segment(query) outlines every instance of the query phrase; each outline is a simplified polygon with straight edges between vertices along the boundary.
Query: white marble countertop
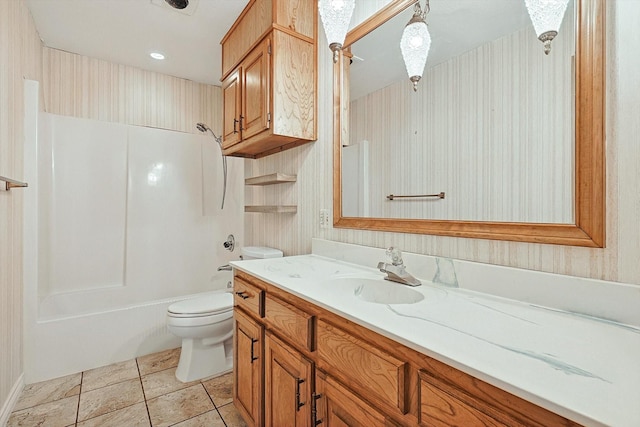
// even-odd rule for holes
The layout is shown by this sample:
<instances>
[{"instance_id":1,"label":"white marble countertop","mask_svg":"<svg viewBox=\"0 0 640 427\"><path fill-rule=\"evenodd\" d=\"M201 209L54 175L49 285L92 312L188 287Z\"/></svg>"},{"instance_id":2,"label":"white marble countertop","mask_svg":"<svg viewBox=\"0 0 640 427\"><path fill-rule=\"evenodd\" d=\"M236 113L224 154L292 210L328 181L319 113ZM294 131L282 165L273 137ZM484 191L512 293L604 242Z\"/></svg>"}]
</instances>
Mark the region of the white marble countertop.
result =
<instances>
[{"instance_id":1,"label":"white marble countertop","mask_svg":"<svg viewBox=\"0 0 640 427\"><path fill-rule=\"evenodd\" d=\"M588 426L640 427L640 328L520 302L463 289L436 285L421 278L423 285L413 288L425 296L424 300L413 304L379 304L364 301L354 295L360 278L382 278L383 274L375 269L316 255L304 255L282 258L231 262L232 266L425 354L558 414ZM336 280L353 277L354 281ZM404 286L384 281L391 286Z\"/></svg>"}]
</instances>

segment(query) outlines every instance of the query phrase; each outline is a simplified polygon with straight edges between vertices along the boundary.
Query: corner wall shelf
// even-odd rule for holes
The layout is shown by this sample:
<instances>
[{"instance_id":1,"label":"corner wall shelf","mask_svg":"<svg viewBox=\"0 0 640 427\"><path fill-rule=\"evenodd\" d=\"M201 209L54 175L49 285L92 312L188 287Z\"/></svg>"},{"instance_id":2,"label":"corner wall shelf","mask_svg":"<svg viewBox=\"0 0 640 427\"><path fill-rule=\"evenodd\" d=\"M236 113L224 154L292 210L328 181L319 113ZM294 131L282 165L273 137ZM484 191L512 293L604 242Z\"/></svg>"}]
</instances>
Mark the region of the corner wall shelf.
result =
<instances>
[{"instance_id":1,"label":"corner wall shelf","mask_svg":"<svg viewBox=\"0 0 640 427\"><path fill-rule=\"evenodd\" d=\"M297 206L293 205L261 205L259 206L245 206L245 212L268 213L297 213Z\"/></svg>"},{"instance_id":2,"label":"corner wall shelf","mask_svg":"<svg viewBox=\"0 0 640 427\"><path fill-rule=\"evenodd\" d=\"M28 187L27 183L0 176L0 181L4 181L6 183L5 186L6 191L8 191L12 189L13 188L21 188Z\"/></svg>"},{"instance_id":3,"label":"corner wall shelf","mask_svg":"<svg viewBox=\"0 0 640 427\"><path fill-rule=\"evenodd\" d=\"M256 186L262 186L285 183L297 181L297 175L290 175L277 172L274 173L258 176L245 179L245 185ZM292 214L297 213L297 205L267 205L249 206L245 205L245 212L265 213Z\"/></svg>"},{"instance_id":4,"label":"corner wall shelf","mask_svg":"<svg viewBox=\"0 0 640 427\"><path fill-rule=\"evenodd\" d=\"M273 173L271 174L265 175L248 178L245 179L245 185L249 185L260 186L276 184L284 183L289 182L296 182L298 176L294 175L289 175L281 173Z\"/></svg>"}]
</instances>

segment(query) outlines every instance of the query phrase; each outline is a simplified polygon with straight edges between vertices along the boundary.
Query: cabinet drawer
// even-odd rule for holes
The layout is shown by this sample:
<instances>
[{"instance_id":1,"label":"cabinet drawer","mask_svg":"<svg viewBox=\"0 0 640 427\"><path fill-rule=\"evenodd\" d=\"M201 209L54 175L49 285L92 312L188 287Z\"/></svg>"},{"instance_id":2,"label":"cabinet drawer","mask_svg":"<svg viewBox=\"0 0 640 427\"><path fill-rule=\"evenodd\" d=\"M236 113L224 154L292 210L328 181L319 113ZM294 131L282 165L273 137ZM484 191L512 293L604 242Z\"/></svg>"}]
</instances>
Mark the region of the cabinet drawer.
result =
<instances>
[{"instance_id":1,"label":"cabinet drawer","mask_svg":"<svg viewBox=\"0 0 640 427\"><path fill-rule=\"evenodd\" d=\"M237 275L234 278L234 306L243 308L246 311L258 317L264 317L264 290L261 289L245 280Z\"/></svg>"},{"instance_id":2,"label":"cabinet drawer","mask_svg":"<svg viewBox=\"0 0 640 427\"><path fill-rule=\"evenodd\" d=\"M437 386L433 380L426 374L420 371L419 423L420 426L431 427L468 426L505 427L507 426L477 409L463 402L447 393ZM511 426L520 426L520 424L514 424L510 423Z\"/></svg>"},{"instance_id":3,"label":"cabinet drawer","mask_svg":"<svg viewBox=\"0 0 640 427\"><path fill-rule=\"evenodd\" d=\"M265 317L267 325L272 328L282 336L287 338L294 344L310 351L314 351L314 316L313 316L267 293L265 300Z\"/></svg>"},{"instance_id":4,"label":"cabinet drawer","mask_svg":"<svg viewBox=\"0 0 640 427\"><path fill-rule=\"evenodd\" d=\"M354 389L364 395L373 395L389 405L398 409L401 414L407 414L407 363L323 321L319 319L317 327L317 348L320 359L319 366L324 369L339 373L345 383L352 385Z\"/></svg>"},{"instance_id":5,"label":"cabinet drawer","mask_svg":"<svg viewBox=\"0 0 640 427\"><path fill-rule=\"evenodd\" d=\"M314 401L316 408L314 421L319 425L330 427L344 426L355 427L387 427L396 425L383 415L333 378L321 371L317 371L316 376L316 393L314 397Z\"/></svg>"}]
</instances>

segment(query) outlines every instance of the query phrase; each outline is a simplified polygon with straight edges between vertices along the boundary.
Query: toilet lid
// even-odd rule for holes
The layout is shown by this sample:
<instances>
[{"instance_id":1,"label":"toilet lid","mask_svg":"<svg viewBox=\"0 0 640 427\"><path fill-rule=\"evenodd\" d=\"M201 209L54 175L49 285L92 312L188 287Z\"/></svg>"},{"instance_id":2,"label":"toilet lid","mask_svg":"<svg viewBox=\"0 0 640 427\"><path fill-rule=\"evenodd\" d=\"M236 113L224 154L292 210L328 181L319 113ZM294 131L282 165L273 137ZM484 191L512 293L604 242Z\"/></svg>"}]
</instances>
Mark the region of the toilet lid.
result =
<instances>
[{"instance_id":1,"label":"toilet lid","mask_svg":"<svg viewBox=\"0 0 640 427\"><path fill-rule=\"evenodd\" d=\"M183 315L200 315L213 314L228 311L233 308L233 296L229 293L226 292L222 293L216 293L201 297L181 301L171 304L168 308L169 313Z\"/></svg>"}]
</instances>

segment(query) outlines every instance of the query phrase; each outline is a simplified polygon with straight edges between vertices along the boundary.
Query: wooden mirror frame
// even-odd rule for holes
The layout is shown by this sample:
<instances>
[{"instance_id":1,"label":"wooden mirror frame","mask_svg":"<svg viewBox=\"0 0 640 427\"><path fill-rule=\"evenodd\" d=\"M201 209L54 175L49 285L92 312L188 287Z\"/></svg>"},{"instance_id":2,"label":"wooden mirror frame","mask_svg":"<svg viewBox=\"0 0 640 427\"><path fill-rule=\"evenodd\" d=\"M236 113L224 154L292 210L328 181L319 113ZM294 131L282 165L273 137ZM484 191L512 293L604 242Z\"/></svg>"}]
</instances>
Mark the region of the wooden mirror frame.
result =
<instances>
[{"instance_id":1,"label":"wooden mirror frame","mask_svg":"<svg viewBox=\"0 0 640 427\"><path fill-rule=\"evenodd\" d=\"M590 247L605 247L605 17L606 0L576 0L576 52L575 147L575 224L470 221L342 217L342 143L347 141L349 94L343 83L347 77L343 70L348 59L343 53L334 65L334 132L333 217L334 227L380 231L541 243ZM393 0L390 4L348 33L345 43L346 48L394 16L413 4L416 0Z\"/></svg>"}]
</instances>

